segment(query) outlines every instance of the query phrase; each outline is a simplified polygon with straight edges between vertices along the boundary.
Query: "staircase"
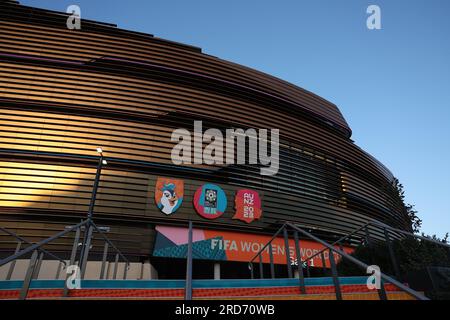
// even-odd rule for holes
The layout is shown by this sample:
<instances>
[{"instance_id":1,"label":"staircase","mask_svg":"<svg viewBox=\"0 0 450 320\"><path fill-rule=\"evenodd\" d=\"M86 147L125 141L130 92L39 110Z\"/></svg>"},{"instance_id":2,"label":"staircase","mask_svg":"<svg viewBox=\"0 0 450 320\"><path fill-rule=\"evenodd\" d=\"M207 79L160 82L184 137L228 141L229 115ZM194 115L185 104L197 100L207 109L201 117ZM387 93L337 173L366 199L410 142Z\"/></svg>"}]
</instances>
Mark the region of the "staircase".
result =
<instances>
[{"instance_id":1,"label":"staircase","mask_svg":"<svg viewBox=\"0 0 450 320\"><path fill-rule=\"evenodd\" d=\"M371 242L368 226L377 222L370 221L331 244L326 242L300 227L289 222L285 222L266 245L261 248L248 264L250 275L249 279L223 280L192 280L193 255L192 222L189 222L189 237L186 264L186 280L127 280L127 276L133 265L107 237L108 236L89 218L37 243L33 243L6 229L0 229L17 240L17 248L15 253L0 260L0 266L8 269L6 280L0 281L0 299L92 299L210 299L323 300L386 300L429 300L422 293L414 290L399 280L400 276L394 277L381 272L371 274L385 285L379 290L370 290L367 286L367 276L340 277L336 265L335 256L345 259L360 268L362 273L366 275L371 266L359 260L339 248L340 241L362 232L368 246ZM100 264L100 272L98 280L81 280L81 289L70 289L65 286L65 280L58 280L66 276L62 269L75 267L79 270L78 279L86 279L85 275L93 232L97 233L100 238L104 240L103 258ZM324 249L305 259L301 259L294 266L289 247L288 232L294 233L295 257L301 257L299 235L322 245ZM280 233L284 236L287 278L276 278L271 243ZM75 233L69 262L42 248L47 244L72 232ZM38 279L44 256L51 256L58 265L55 280L44 280ZM23 280L10 280L17 261L31 255ZM322 267L330 277L311 277L310 270L313 266L308 263L315 256L322 255ZM450 249L450 245L383 225L386 237L386 243L390 243L389 230L425 240ZM267 251L269 256L270 278L265 275L262 256ZM388 246L392 265L398 267L392 248ZM108 280L107 264L112 266L112 280ZM323 254L328 251L329 270ZM114 255L114 262L109 262L110 255ZM119 275L120 262L123 267ZM124 280L116 280L119 276Z\"/></svg>"},{"instance_id":2,"label":"staircase","mask_svg":"<svg viewBox=\"0 0 450 320\"><path fill-rule=\"evenodd\" d=\"M306 294L301 294L298 279L287 278L283 279L250 279L228 280L192 280L192 294L194 300L223 299L248 299L255 300L259 299L274 300L336 300L335 288L331 277L323 277L321 278L305 278ZM186 281L182 280L81 280L81 289L70 290L67 297L63 297L64 280L32 280L28 292L27 299L134 299L142 300L153 299L173 299L177 300L184 299ZM369 290L366 285L367 277L340 277L342 295L344 300L379 300L379 296L376 290ZM24 281L10 280L8 281L0 281L0 299L18 299ZM412 296L390 283L385 283L385 289L389 300L416 300Z\"/></svg>"}]
</instances>

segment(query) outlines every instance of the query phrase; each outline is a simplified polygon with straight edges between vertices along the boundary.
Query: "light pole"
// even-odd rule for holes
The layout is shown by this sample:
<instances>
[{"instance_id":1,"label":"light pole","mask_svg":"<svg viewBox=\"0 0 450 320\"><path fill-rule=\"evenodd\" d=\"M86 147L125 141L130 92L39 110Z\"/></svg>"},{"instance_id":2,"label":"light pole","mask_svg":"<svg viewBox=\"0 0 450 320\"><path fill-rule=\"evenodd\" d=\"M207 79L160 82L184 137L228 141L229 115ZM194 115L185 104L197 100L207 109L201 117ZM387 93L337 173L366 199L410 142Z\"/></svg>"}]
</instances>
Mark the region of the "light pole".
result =
<instances>
[{"instance_id":1,"label":"light pole","mask_svg":"<svg viewBox=\"0 0 450 320\"><path fill-rule=\"evenodd\" d=\"M102 166L107 164L107 162L104 158L103 153L103 151L101 147L97 148L97 154L98 152L100 156L98 162L96 174L94 182L92 194L90 204L87 219L92 219L94 207L95 205L97 191L98 189Z\"/></svg>"},{"instance_id":2,"label":"light pole","mask_svg":"<svg viewBox=\"0 0 450 320\"><path fill-rule=\"evenodd\" d=\"M101 174L102 167L107 164L107 161L104 159L102 147L98 147L96 152L100 155L97 167L90 204L87 216L88 222L86 226L84 238L83 245L80 255L80 265L81 277L83 280L85 273L88 256L91 244L93 229L92 225L91 225L96 198L98 188Z\"/></svg>"},{"instance_id":3,"label":"light pole","mask_svg":"<svg viewBox=\"0 0 450 320\"><path fill-rule=\"evenodd\" d=\"M192 268L193 258L192 253L193 231L193 225L191 220L189 221L188 238L188 243L187 260L186 277L185 296L185 300L192 300Z\"/></svg>"}]
</instances>

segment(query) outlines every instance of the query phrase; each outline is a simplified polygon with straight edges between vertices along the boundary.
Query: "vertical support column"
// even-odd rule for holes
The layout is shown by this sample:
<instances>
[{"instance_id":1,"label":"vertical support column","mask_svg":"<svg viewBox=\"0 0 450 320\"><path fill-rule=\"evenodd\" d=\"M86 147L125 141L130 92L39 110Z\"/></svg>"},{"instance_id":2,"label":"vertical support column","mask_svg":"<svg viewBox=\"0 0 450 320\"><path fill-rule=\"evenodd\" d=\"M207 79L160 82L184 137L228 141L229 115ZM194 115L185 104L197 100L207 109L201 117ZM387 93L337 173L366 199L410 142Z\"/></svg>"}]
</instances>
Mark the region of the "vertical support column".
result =
<instances>
[{"instance_id":1,"label":"vertical support column","mask_svg":"<svg viewBox=\"0 0 450 320\"><path fill-rule=\"evenodd\" d=\"M128 268L129 268L129 264L128 262L124 262L124 267L123 280L126 280L127 276Z\"/></svg>"},{"instance_id":2,"label":"vertical support column","mask_svg":"<svg viewBox=\"0 0 450 320\"><path fill-rule=\"evenodd\" d=\"M6 278L6 280L10 280L11 278L16 264L16 260L12 260L14 261L11 261ZM17 244L14 255L15 254L17 254L20 250L22 242L20 240Z\"/></svg>"},{"instance_id":3,"label":"vertical support column","mask_svg":"<svg viewBox=\"0 0 450 320\"><path fill-rule=\"evenodd\" d=\"M38 256L38 252L36 249L32 254L23 283L23 285L20 294L20 300L25 300L27 296L31 282L34 271L37 261Z\"/></svg>"},{"instance_id":4,"label":"vertical support column","mask_svg":"<svg viewBox=\"0 0 450 320\"><path fill-rule=\"evenodd\" d=\"M70 258L69 265L70 266L74 265L78 249L78 245L81 231L80 232L81 227L80 227L76 229L76 231L75 236L73 244ZM63 297L67 297L69 290L67 286L67 280L69 276L66 272L65 280L64 284Z\"/></svg>"},{"instance_id":5,"label":"vertical support column","mask_svg":"<svg viewBox=\"0 0 450 320\"><path fill-rule=\"evenodd\" d=\"M119 254L117 253L116 252L115 259L113 273L113 279L116 280L117 276L118 268L119 258Z\"/></svg>"},{"instance_id":6,"label":"vertical support column","mask_svg":"<svg viewBox=\"0 0 450 320\"><path fill-rule=\"evenodd\" d=\"M300 244L299 240L298 233L297 231L294 231L294 238L295 246L297 261L299 280L300 289L301 293L306 294L306 290L304 278L302 261L301 256Z\"/></svg>"},{"instance_id":7,"label":"vertical support column","mask_svg":"<svg viewBox=\"0 0 450 320\"><path fill-rule=\"evenodd\" d=\"M291 263L289 246L289 242L287 228L285 227L283 228L283 232L285 247L285 252L286 256L287 268L288 278L292 278L292 272Z\"/></svg>"},{"instance_id":8,"label":"vertical support column","mask_svg":"<svg viewBox=\"0 0 450 320\"><path fill-rule=\"evenodd\" d=\"M55 276L55 280L58 280L60 277L61 272L63 265L62 261L59 261L57 271Z\"/></svg>"},{"instance_id":9,"label":"vertical support column","mask_svg":"<svg viewBox=\"0 0 450 320\"><path fill-rule=\"evenodd\" d=\"M81 259L80 263L81 267L81 279L84 279L87 263L88 258L90 249L92 236L93 230L93 226L91 226L90 222L86 224L86 228L87 238L85 238L85 246L83 252L83 256L79 258Z\"/></svg>"},{"instance_id":10,"label":"vertical support column","mask_svg":"<svg viewBox=\"0 0 450 320\"><path fill-rule=\"evenodd\" d=\"M330 248L329 250L329 257L331 268L334 285L336 294L336 299L338 300L342 300L342 294L339 281L338 274L334 257L333 251Z\"/></svg>"},{"instance_id":11,"label":"vertical support column","mask_svg":"<svg viewBox=\"0 0 450 320\"><path fill-rule=\"evenodd\" d=\"M384 228L385 239L387 244L390 257L391 261L394 271L395 277L396 275L397 280L401 280L399 268L397 262L392 244L390 240L389 230L388 232L387 228Z\"/></svg>"},{"instance_id":12,"label":"vertical support column","mask_svg":"<svg viewBox=\"0 0 450 320\"><path fill-rule=\"evenodd\" d=\"M248 265L250 272L251 279L254 279L254 277L253 264L251 261Z\"/></svg>"},{"instance_id":13,"label":"vertical support column","mask_svg":"<svg viewBox=\"0 0 450 320\"><path fill-rule=\"evenodd\" d=\"M374 262L374 256L370 232L368 226L366 226L365 229L365 240L369 253L369 259L368 264L372 265ZM377 290L380 300L388 300L388 298L385 290L384 283L383 279L380 279L380 289Z\"/></svg>"},{"instance_id":14,"label":"vertical support column","mask_svg":"<svg viewBox=\"0 0 450 320\"><path fill-rule=\"evenodd\" d=\"M100 279L105 279L106 260L107 259L108 249L109 245L108 242L105 242L104 247L102 260L100 276Z\"/></svg>"},{"instance_id":15,"label":"vertical support column","mask_svg":"<svg viewBox=\"0 0 450 320\"><path fill-rule=\"evenodd\" d=\"M220 280L221 278L221 267L220 263L214 263L214 280Z\"/></svg>"},{"instance_id":16,"label":"vertical support column","mask_svg":"<svg viewBox=\"0 0 450 320\"><path fill-rule=\"evenodd\" d=\"M262 257L262 253L260 253L258 257L259 257L259 267L260 279L263 279L264 277L263 268Z\"/></svg>"},{"instance_id":17,"label":"vertical support column","mask_svg":"<svg viewBox=\"0 0 450 320\"><path fill-rule=\"evenodd\" d=\"M320 254L322 263L322 267L323 275L325 276L327 272L326 263L324 255L324 254L323 250Z\"/></svg>"},{"instance_id":18,"label":"vertical support column","mask_svg":"<svg viewBox=\"0 0 450 320\"><path fill-rule=\"evenodd\" d=\"M102 168L104 160L103 155L101 148L96 149L100 154L95 176L93 186L90 203L87 216L88 223L85 226L85 235L83 240L83 244L80 257L81 279L84 279L86 264L87 266L87 261L90 248L91 237L92 237L93 226L91 223L95 206L96 198L99 186Z\"/></svg>"},{"instance_id":19,"label":"vertical support column","mask_svg":"<svg viewBox=\"0 0 450 320\"><path fill-rule=\"evenodd\" d=\"M77 265L81 268L82 261L82 257L84 256L85 243L86 243L87 236L87 232L86 225L82 225L84 226L80 226L80 241L81 239L80 245L80 249L79 258L75 261L77 261Z\"/></svg>"},{"instance_id":20,"label":"vertical support column","mask_svg":"<svg viewBox=\"0 0 450 320\"><path fill-rule=\"evenodd\" d=\"M185 295L185 300L192 300L192 258L193 260L192 254L193 228L192 221L189 221L188 241L187 262L186 280Z\"/></svg>"},{"instance_id":21,"label":"vertical support column","mask_svg":"<svg viewBox=\"0 0 450 320\"><path fill-rule=\"evenodd\" d=\"M43 256L44 258L44 253L42 252L41 251L38 257L36 265L34 269L33 276L32 274L32 279L37 279L39 275L40 269L42 264Z\"/></svg>"},{"instance_id":22,"label":"vertical support column","mask_svg":"<svg viewBox=\"0 0 450 320\"><path fill-rule=\"evenodd\" d=\"M96 174L94 181L90 204L88 212L88 217L87 217L89 220L92 219L96 200L96 197L99 185L100 179L103 163L103 154L101 153L97 167Z\"/></svg>"},{"instance_id":23,"label":"vertical support column","mask_svg":"<svg viewBox=\"0 0 450 320\"><path fill-rule=\"evenodd\" d=\"M273 253L272 243L269 243L269 252L270 264L270 268L271 278L274 279L275 277L275 275Z\"/></svg>"}]
</instances>

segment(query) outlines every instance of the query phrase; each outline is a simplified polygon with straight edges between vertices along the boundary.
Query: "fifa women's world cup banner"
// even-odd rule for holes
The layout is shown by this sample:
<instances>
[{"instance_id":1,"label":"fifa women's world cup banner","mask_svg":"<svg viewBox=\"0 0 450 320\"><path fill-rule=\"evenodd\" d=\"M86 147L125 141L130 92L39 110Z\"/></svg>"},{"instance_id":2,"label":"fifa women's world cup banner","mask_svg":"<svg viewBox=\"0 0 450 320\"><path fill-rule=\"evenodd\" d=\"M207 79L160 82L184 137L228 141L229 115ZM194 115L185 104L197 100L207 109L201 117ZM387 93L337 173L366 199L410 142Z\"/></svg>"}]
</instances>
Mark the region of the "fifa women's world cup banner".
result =
<instances>
[{"instance_id":1,"label":"fifa women's world cup banner","mask_svg":"<svg viewBox=\"0 0 450 320\"><path fill-rule=\"evenodd\" d=\"M228 231L206 230L193 228L193 258L220 261L228 261L249 262L271 238L271 236L244 233ZM188 228L173 227L167 226L156 226L157 234L153 254L153 256L179 258L185 258L187 254L188 232ZM286 256L284 238L280 237L273 240L272 245L273 260L275 264L286 264ZM300 247L301 260L304 261L325 247L321 244L307 240L300 240ZM295 244L293 239L289 239L289 247L292 264L297 264L297 258L295 252ZM308 262L310 266L322 267L322 260L320 254ZM262 255L262 259L264 263L270 263L269 250L267 246ZM325 267L329 267L328 250L324 251L325 259ZM350 253L354 250L349 247L343 247L345 252ZM336 262L340 257L335 254Z\"/></svg>"}]
</instances>

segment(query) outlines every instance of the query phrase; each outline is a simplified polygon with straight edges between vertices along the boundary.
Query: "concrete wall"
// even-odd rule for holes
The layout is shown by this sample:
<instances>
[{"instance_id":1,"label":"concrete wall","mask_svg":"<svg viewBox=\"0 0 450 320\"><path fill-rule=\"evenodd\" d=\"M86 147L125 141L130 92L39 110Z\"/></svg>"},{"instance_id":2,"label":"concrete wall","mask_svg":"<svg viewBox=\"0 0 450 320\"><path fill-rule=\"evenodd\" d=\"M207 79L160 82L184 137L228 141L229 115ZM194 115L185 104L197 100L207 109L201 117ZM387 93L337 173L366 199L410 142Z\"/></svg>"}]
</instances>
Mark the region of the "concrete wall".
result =
<instances>
[{"instance_id":1,"label":"concrete wall","mask_svg":"<svg viewBox=\"0 0 450 320\"><path fill-rule=\"evenodd\" d=\"M130 263L126 278L127 280L158 279L158 274L155 268L151 264L149 260L143 263ZM38 274L36 275L35 279L46 279L51 280L57 278L59 262L54 260L43 260ZM10 280L23 280L25 276L29 263L29 259L18 259L16 263ZM89 280L95 280L100 278L101 266L102 261L89 261L87 264L86 271L84 279ZM106 262L105 270L107 279L113 279L114 275L114 262ZM8 263L0 268L0 280L5 280L7 276L11 263ZM123 279L125 263L123 262L118 263L116 279ZM64 279L66 275L66 270L61 268L58 279Z\"/></svg>"}]
</instances>

